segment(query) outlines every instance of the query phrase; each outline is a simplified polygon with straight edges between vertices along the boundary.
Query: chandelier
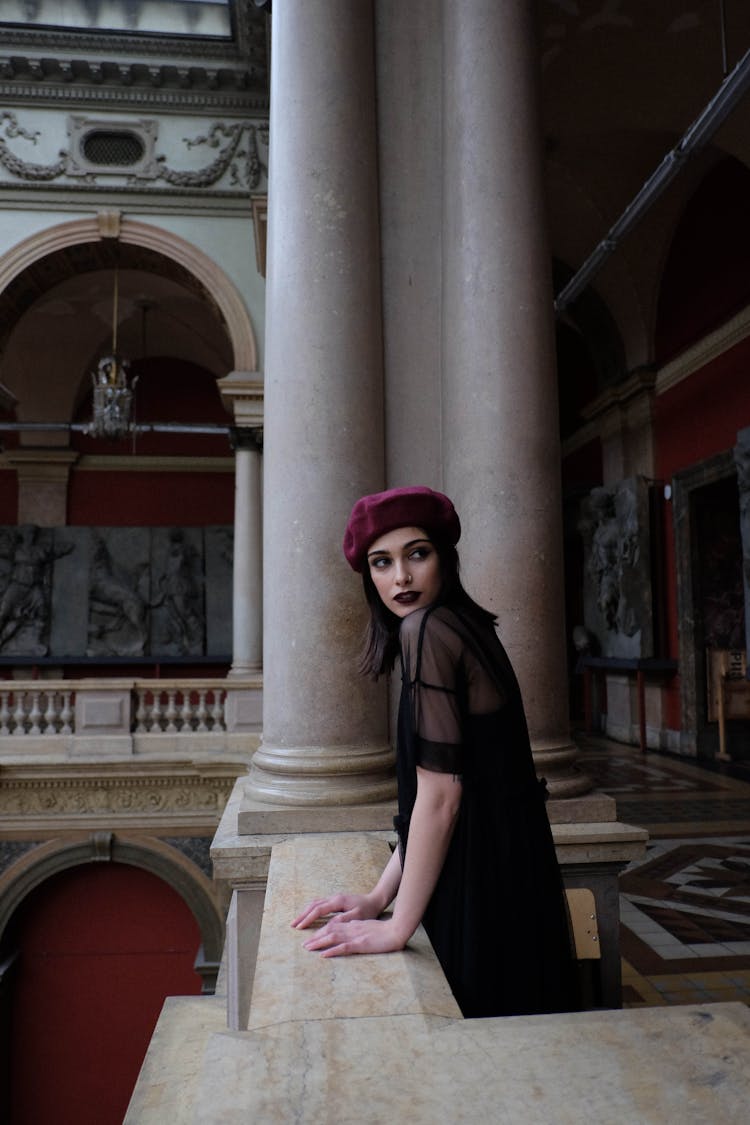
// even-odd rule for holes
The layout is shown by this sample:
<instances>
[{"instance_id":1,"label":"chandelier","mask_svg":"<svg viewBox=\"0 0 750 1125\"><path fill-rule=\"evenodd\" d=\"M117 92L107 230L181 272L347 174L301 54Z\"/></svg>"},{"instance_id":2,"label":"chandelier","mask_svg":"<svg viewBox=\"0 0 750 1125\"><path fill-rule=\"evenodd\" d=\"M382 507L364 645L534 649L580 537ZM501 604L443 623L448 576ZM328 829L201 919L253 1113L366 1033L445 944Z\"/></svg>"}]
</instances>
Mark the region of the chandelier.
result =
<instances>
[{"instance_id":1,"label":"chandelier","mask_svg":"<svg viewBox=\"0 0 750 1125\"><path fill-rule=\"evenodd\" d=\"M103 356L98 362L96 371L92 373L93 393L93 408L92 419L84 431L93 437L115 439L124 437L130 430L134 388L137 382L137 376L130 384L129 377L129 361L117 356L118 297L118 270L116 266L114 277L112 342L111 354Z\"/></svg>"}]
</instances>

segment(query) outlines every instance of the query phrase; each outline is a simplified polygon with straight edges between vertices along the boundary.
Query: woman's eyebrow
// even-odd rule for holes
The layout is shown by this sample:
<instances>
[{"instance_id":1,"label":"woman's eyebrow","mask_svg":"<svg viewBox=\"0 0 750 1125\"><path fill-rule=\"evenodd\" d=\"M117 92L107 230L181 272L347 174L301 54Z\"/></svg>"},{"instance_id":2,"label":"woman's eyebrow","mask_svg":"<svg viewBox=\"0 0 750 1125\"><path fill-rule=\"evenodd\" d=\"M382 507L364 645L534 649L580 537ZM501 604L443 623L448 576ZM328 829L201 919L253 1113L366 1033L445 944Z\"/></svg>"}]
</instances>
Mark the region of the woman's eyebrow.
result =
<instances>
[{"instance_id":1,"label":"woman's eyebrow","mask_svg":"<svg viewBox=\"0 0 750 1125\"><path fill-rule=\"evenodd\" d=\"M402 545L401 550L407 550L419 543L428 543L432 542L426 537L420 537L413 540L411 540ZM382 556L389 557L392 552L385 549L380 549L368 552L367 557Z\"/></svg>"}]
</instances>

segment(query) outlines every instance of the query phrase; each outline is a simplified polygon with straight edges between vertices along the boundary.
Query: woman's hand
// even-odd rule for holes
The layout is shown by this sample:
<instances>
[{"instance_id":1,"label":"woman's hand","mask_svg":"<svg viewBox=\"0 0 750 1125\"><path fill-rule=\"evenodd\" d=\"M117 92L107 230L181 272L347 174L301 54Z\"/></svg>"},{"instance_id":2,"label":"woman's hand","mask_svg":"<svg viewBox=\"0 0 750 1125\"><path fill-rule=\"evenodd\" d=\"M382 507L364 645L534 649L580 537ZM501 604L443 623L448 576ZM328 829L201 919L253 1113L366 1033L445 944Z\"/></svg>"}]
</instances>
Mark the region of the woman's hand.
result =
<instances>
[{"instance_id":1,"label":"woman's hand","mask_svg":"<svg viewBox=\"0 0 750 1125\"><path fill-rule=\"evenodd\" d=\"M374 953L385 953L402 950L406 944L404 937L391 918L380 920L361 920L342 921L341 914L328 922L316 933L304 942L304 948L313 951L320 951L322 957L331 957L356 954Z\"/></svg>"},{"instance_id":2,"label":"woman's hand","mask_svg":"<svg viewBox=\"0 0 750 1125\"><path fill-rule=\"evenodd\" d=\"M376 919L383 909L373 894L364 895L358 894L337 894L327 898L314 900L306 905L300 914L291 923L292 927L299 929L307 928L319 919L334 914L337 922L346 922L357 920Z\"/></svg>"}]
</instances>

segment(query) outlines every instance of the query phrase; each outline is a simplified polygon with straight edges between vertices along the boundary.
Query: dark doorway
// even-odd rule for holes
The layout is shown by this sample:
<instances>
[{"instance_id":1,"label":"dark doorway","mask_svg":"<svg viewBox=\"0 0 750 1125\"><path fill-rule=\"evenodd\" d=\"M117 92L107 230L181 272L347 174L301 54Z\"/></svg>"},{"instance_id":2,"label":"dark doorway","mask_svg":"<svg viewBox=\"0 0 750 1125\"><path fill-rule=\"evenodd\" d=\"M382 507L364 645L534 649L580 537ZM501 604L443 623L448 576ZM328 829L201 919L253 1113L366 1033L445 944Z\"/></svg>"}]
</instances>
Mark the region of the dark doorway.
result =
<instances>
[{"instance_id":1,"label":"dark doorway","mask_svg":"<svg viewBox=\"0 0 750 1125\"><path fill-rule=\"evenodd\" d=\"M707 680L707 649L738 651L745 649L745 618L738 488L735 474L694 490L692 497L692 559L697 681L696 716L697 751L700 757L714 757L718 749L718 723L709 719ZM735 719L727 724L727 750L733 758L750 758L750 723Z\"/></svg>"}]
</instances>

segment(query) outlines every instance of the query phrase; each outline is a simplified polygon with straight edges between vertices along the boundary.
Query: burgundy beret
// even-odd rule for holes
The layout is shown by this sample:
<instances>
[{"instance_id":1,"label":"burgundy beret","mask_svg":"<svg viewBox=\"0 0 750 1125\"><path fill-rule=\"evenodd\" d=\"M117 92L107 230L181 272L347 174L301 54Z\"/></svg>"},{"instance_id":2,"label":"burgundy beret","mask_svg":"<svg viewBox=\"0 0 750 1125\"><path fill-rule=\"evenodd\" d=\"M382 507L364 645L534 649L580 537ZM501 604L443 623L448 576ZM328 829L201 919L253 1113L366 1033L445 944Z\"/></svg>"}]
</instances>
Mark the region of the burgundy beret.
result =
<instances>
[{"instance_id":1,"label":"burgundy beret","mask_svg":"<svg viewBox=\"0 0 750 1125\"><path fill-rule=\"evenodd\" d=\"M380 536L399 527L418 527L444 541L454 544L459 540L461 530L458 516L452 503L447 496L423 486L414 486L394 489L362 497L354 506L347 525L343 545L344 554L353 570L360 572L363 568L368 548Z\"/></svg>"}]
</instances>

